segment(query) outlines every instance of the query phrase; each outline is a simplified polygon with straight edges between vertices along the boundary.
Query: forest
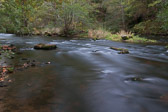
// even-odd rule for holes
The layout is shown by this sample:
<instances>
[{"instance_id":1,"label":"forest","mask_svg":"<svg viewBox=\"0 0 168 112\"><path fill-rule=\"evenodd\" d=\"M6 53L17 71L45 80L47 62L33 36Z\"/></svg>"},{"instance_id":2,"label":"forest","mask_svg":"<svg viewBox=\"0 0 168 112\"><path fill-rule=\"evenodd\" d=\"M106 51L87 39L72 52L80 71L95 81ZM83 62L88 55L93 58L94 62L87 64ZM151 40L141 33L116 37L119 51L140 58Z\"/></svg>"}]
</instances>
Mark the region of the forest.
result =
<instances>
[{"instance_id":1,"label":"forest","mask_svg":"<svg viewBox=\"0 0 168 112\"><path fill-rule=\"evenodd\" d=\"M103 38L110 34L115 34L122 31L145 35L167 35L168 27L168 0L0 0L0 32L7 33L28 35L26 34L37 34L58 35L65 36L76 35L94 37Z\"/></svg>"},{"instance_id":2,"label":"forest","mask_svg":"<svg viewBox=\"0 0 168 112\"><path fill-rule=\"evenodd\" d=\"M168 112L168 0L0 0L0 112Z\"/></svg>"}]
</instances>

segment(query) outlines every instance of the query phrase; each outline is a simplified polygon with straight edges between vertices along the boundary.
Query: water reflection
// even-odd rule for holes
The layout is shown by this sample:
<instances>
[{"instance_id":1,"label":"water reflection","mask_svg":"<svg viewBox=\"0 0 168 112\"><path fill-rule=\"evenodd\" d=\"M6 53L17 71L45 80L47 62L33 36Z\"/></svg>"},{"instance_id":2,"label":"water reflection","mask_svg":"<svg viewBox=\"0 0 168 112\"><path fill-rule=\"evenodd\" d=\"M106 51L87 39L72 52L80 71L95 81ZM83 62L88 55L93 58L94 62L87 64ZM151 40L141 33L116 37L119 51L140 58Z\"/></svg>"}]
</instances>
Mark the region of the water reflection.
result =
<instances>
[{"instance_id":1,"label":"water reflection","mask_svg":"<svg viewBox=\"0 0 168 112\"><path fill-rule=\"evenodd\" d=\"M14 36L7 41L2 41L2 43L11 42L20 48L22 54L18 55L15 59L11 60L11 63L22 63L21 58L26 58L30 60L36 60L41 63L50 62L52 63L49 65L44 65L33 67L22 71L18 71L10 77L15 81L8 87L3 104L5 104L5 112L82 112L167 112L168 108L167 98L168 90L167 88L168 84L168 68L168 57L165 55L159 55L166 52L163 46L147 45L140 45L121 43L102 40L97 41L85 40L58 40L50 38L34 37L36 38L23 38ZM33 50L33 45L40 42L49 43L56 43L59 49L50 51ZM131 53L127 55L120 55L115 51L108 48L112 46L128 48Z\"/></svg>"}]
</instances>

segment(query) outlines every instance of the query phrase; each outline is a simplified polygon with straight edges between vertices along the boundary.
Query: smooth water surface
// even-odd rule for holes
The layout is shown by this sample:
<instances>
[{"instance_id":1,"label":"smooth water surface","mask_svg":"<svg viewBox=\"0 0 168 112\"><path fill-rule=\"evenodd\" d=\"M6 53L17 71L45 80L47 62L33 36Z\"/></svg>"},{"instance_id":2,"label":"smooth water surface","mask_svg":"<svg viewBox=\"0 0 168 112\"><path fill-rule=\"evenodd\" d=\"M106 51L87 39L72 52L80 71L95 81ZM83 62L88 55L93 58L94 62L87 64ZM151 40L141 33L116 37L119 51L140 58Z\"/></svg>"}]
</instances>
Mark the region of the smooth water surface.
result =
<instances>
[{"instance_id":1,"label":"smooth water surface","mask_svg":"<svg viewBox=\"0 0 168 112\"><path fill-rule=\"evenodd\" d=\"M4 106L2 110L5 112L168 112L168 52L164 46L156 45L152 45L134 44L114 42L105 40L99 40L95 41L87 39L85 40L59 40L55 38L31 37L18 37L14 35L0 34L0 44L14 44L23 52L10 62L15 64L20 63L22 58L27 58L31 60L35 60L41 63L51 62L52 63L47 65L43 64L40 66L29 68L22 71L18 71L10 76L14 81L7 88L4 99L0 101ZM40 50L34 50L33 46L39 43L44 43L57 44L58 48L57 50L46 51ZM116 47L129 49L130 54L118 54L117 52L109 48L113 46Z\"/></svg>"}]
</instances>

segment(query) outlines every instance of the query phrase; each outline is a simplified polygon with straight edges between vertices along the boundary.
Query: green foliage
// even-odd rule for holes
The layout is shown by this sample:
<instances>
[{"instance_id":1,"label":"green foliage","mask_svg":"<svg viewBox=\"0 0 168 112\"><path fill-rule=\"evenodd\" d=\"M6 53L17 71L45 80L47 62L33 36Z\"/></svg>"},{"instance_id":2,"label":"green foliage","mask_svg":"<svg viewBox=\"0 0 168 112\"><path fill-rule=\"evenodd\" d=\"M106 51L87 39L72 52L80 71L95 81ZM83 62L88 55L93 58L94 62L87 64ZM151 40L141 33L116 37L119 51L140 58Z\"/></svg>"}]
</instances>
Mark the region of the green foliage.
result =
<instances>
[{"instance_id":1,"label":"green foliage","mask_svg":"<svg viewBox=\"0 0 168 112\"><path fill-rule=\"evenodd\" d=\"M154 1L147 6L152 7L153 7L162 2L162 0L156 0Z\"/></svg>"},{"instance_id":2,"label":"green foliage","mask_svg":"<svg viewBox=\"0 0 168 112\"><path fill-rule=\"evenodd\" d=\"M41 30L47 29L51 30L57 28L62 30L62 34L66 35L70 35L78 33L85 30L86 31L89 29L99 30L100 25L102 28L114 33L118 32L122 29L126 31L132 29L137 33L150 34L167 34L168 28L168 0L0 0L0 16L1 14L0 23L0 32L14 33L17 34L29 34L36 31L37 32Z\"/></svg>"},{"instance_id":3,"label":"green foliage","mask_svg":"<svg viewBox=\"0 0 168 112\"><path fill-rule=\"evenodd\" d=\"M63 2L61 6L60 7L56 9L57 19L56 17L57 22L57 26L58 25L61 27L63 27L63 32L65 35L72 34L76 29L81 30L85 28L85 27L89 27L91 23L91 19L92 20L90 16L90 11L91 13L92 9L91 5L88 4L86 0L77 0L79 1L74 0L70 0L67 2Z\"/></svg>"},{"instance_id":4,"label":"green foliage","mask_svg":"<svg viewBox=\"0 0 168 112\"><path fill-rule=\"evenodd\" d=\"M157 41L156 40L146 39L148 38L139 37L138 35L134 35L133 33L128 32L127 34L127 32L123 35L127 36L131 36L132 38L127 39L129 40L123 40L122 37L123 34L119 33L115 34L111 34L110 36L106 37L106 39L114 41L121 41L135 43L157 43Z\"/></svg>"},{"instance_id":5,"label":"green foliage","mask_svg":"<svg viewBox=\"0 0 168 112\"><path fill-rule=\"evenodd\" d=\"M31 33L32 29L32 23L34 16L34 15L36 11L40 5L41 2L36 0L5 0L2 4L0 12L1 16L2 14L2 19L0 21L1 26L0 29L4 32L20 34L26 34Z\"/></svg>"},{"instance_id":6,"label":"green foliage","mask_svg":"<svg viewBox=\"0 0 168 112\"><path fill-rule=\"evenodd\" d=\"M135 25L133 28L133 31L137 33L144 34L155 34L153 35L158 34L164 34L164 32L166 32L162 27L162 25L159 21L155 20L148 20L146 21L145 21Z\"/></svg>"},{"instance_id":7,"label":"green foliage","mask_svg":"<svg viewBox=\"0 0 168 112\"><path fill-rule=\"evenodd\" d=\"M10 51L5 50L7 51L1 51L1 53L2 53L4 57L11 59L14 58L15 53L9 50Z\"/></svg>"},{"instance_id":8,"label":"green foliage","mask_svg":"<svg viewBox=\"0 0 168 112\"><path fill-rule=\"evenodd\" d=\"M158 18L158 21L162 23L162 28L166 31L168 31L168 0L167 2L163 4L163 7L158 14L157 18L158 16L157 20Z\"/></svg>"}]
</instances>

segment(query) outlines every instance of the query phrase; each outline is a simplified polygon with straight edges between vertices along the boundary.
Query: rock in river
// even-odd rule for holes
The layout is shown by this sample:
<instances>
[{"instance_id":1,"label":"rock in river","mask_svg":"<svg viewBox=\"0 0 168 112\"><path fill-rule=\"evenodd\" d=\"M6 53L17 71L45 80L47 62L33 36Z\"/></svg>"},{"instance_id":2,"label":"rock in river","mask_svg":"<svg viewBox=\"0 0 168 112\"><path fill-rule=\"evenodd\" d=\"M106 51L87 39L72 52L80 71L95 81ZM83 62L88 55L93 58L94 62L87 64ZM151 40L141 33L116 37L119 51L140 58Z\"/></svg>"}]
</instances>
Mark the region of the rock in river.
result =
<instances>
[{"instance_id":1,"label":"rock in river","mask_svg":"<svg viewBox=\"0 0 168 112\"><path fill-rule=\"evenodd\" d=\"M129 53L128 49L121 48L111 47L109 48L120 52L117 53L119 54L129 54Z\"/></svg>"},{"instance_id":2,"label":"rock in river","mask_svg":"<svg viewBox=\"0 0 168 112\"><path fill-rule=\"evenodd\" d=\"M168 49L168 45L164 47L166 48L167 49Z\"/></svg>"},{"instance_id":3,"label":"rock in river","mask_svg":"<svg viewBox=\"0 0 168 112\"><path fill-rule=\"evenodd\" d=\"M8 50L15 51L16 49L16 47L12 44L10 45L6 45L0 46L0 49L6 51L4 50Z\"/></svg>"},{"instance_id":4,"label":"rock in river","mask_svg":"<svg viewBox=\"0 0 168 112\"><path fill-rule=\"evenodd\" d=\"M35 49L39 50L37 49L41 50L39 49L44 50L49 50L56 49L58 47L54 44L45 44L42 43L35 45L34 48Z\"/></svg>"}]
</instances>

